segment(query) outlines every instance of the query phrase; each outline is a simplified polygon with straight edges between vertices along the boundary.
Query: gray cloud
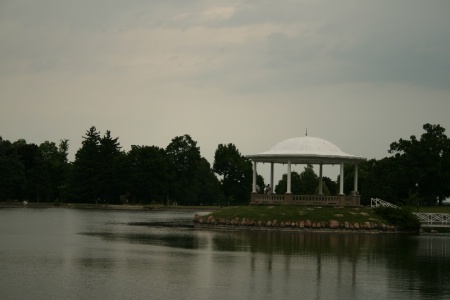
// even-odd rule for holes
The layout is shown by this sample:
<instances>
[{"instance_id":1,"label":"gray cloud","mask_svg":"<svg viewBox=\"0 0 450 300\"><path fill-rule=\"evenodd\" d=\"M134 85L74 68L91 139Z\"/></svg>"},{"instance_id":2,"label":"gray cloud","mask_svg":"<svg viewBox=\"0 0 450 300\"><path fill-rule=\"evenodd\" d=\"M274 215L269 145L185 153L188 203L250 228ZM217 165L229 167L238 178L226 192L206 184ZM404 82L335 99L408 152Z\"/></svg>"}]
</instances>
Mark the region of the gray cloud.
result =
<instances>
[{"instance_id":1,"label":"gray cloud","mask_svg":"<svg viewBox=\"0 0 450 300\"><path fill-rule=\"evenodd\" d=\"M218 143L235 143L242 153L254 153L264 151L283 139L303 135L307 127L310 134L333 141L346 152L377 158L387 156L387 148L391 142L420 132L424 122L439 123L449 129L450 32L449 5L447 1L280 1L56 1L52 0L38 1L23 0L0 2L0 135L11 140L22 138L38 143L47 140L70 139L72 156L79 147L82 135L92 124L119 137L125 149L132 144L146 144L164 147L177 135L188 133L199 142L203 155L211 161Z\"/></svg>"}]
</instances>

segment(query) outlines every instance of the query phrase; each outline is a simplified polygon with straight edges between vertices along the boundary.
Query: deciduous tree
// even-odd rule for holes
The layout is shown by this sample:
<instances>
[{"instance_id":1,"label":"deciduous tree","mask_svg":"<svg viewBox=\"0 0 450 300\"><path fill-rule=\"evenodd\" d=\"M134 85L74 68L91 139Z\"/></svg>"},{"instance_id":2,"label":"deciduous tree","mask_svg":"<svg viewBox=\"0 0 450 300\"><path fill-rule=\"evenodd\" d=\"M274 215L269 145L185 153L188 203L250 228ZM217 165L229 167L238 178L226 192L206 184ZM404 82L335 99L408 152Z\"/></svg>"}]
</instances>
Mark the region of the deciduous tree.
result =
<instances>
[{"instance_id":1,"label":"deciduous tree","mask_svg":"<svg viewBox=\"0 0 450 300\"><path fill-rule=\"evenodd\" d=\"M58 146L53 142L46 141L40 144L39 148L41 151L44 162L45 162L50 183L48 199L50 201L59 201L62 195L61 195L68 173L68 161L67 157L68 153L68 140L61 140L59 146Z\"/></svg>"},{"instance_id":2,"label":"deciduous tree","mask_svg":"<svg viewBox=\"0 0 450 300\"><path fill-rule=\"evenodd\" d=\"M252 189L253 172L251 162L240 153L234 144L228 143L230 144L219 144L214 157L213 169L215 173L223 177L221 182L223 195L225 196L227 202L234 203L248 203Z\"/></svg>"},{"instance_id":3,"label":"deciduous tree","mask_svg":"<svg viewBox=\"0 0 450 300\"><path fill-rule=\"evenodd\" d=\"M16 149L18 156L24 167L25 180L24 193L24 198L31 201L47 200L50 193L50 183L47 169L41 151L37 145L33 143L29 144L24 140L19 140L13 144Z\"/></svg>"},{"instance_id":4,"label":"deciduous tree","mask_svg":"<svg viewBox=\"0 0 450 300\"><path fill-rule=\"evenodd\" d=\"M0 201L11 200L20 200L22 196L22 192L26 181L25 174L24 166L19 157L15 148L9 140L3 140L1 136L0 139Z\"/></svg>"},{"instance_id":5,"label":"deciduous tree","mask_svg":"<svg viewBox=\"0 0 450 300\"><path fill-rule=\"evenodd\" d=\"M198 172L199 165L201 158L200 153L200 149L197 144L187 133L186 135L173 138L170 144L166 148L166 153L168 157L169 169L169 194L170 200L182 204L192 204L197 202L200 185L197 170Z\"/></svg>"},{"instance_id":6,"label":"deciduous tree","mask_svg":"<svg viewBox=\"0 0 450 300\"><path fill-rule=\"evenodd\" d=\"M168 183L168 160L164 149L154 146L137 146L133 145L127 156L128 165L130 170L129 187L131 199L136 202L143 203L151 203L153 200L162 204L166 199Z\"/></svg>"},{"instance_id":7,"label":"deciduous tree","mask_svg":"<svg viewBox=\"0 0 450 300\"><path fill-rule=\"evenodd\" d=\"M432 125L428 123L422 126L425 131L419 140L413 135L407 140L401 139L391 144L389 152L394 155L398 168L401 172L401 176L397 178L396 182L399 187L403 189L403 193L407 194L408 189L415 188L416 184L418 185L418 194L430 204L435 203L437 199L441 205L443 200L450 195L450 141L445 133L445 129L439 125Z\"/></svg>"}]
</instances>

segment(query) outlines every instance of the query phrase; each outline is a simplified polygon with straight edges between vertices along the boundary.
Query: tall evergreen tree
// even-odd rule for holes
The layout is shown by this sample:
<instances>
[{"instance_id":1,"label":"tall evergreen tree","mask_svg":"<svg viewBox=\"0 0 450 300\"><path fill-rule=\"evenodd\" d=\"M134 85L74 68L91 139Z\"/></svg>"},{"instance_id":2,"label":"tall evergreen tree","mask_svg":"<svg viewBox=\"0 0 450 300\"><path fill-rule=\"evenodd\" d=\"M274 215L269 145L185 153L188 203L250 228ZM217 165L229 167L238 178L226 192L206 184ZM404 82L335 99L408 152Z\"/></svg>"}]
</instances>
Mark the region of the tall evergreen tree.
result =
<instances>
[{"instance_id":1,"label":"tall evergreen tree","mask_svg":"<svg viewBox=\"0 0 450 300\"><path fill-rule=\"evenodd\" d=\"M315 191L317 190L318 184L318 177L314 171L313 166L314 165L309 164L308 165L304 167L304 171L300 174L300 194L303 195L314 195Z\"/></svg>"},{"instance_id":2,"label":"tall evergreen tree","mask_svg":"<svg viewBox=\"0 0 450 300\"><path fill-rule=\"evenodd\" d=\"M100 186L100 178L101 172L100 168L101 164L100 151L100 134L94 126L92 126L83 137L82 146L77 152L75 156L75 160L73 163L71 175L68 184L68 200L70 201L86 203L97 203L101 194Z\"/></svg>"},{"instance_id":3,"label":"tall evergreen tree","mask_svg":"<svg viewBox=\"0 0 450 300\"><path fill-rule=\"evenodd\" d=\"M110 130L107 130L104 136L99 140L99 153L98 170L99 198L102 203L118 203L121 192L121 184L118 159L122 154L120 150L121 148L117 138L112 138Z\"/></svg>"},{"instance_id":4,"label":"tall evergreen tree","mask_svg":"<svg viewBox=\"0 0 450 300\"><path fill-rule=\"evenodd\" d=\"M322 179L324 186L326 185L330 195L337 195L338 191L338 186L337 182L332 180L332 179L326 176L325 175Z\"/></svg>"}]
</instances>

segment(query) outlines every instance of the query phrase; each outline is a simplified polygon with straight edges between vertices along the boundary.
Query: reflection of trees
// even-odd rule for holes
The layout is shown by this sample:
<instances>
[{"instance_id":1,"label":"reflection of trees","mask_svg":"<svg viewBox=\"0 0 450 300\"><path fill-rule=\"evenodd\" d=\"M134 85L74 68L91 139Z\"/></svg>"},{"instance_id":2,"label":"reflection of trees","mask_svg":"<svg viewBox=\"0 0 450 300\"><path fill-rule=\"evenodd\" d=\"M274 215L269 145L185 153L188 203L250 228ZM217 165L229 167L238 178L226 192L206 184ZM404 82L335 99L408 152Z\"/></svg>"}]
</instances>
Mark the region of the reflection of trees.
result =
<instances>
[{"instance_id":1,"label":"reflection of trees","mask_svg":"<svg viewBox=\"0 0 450 300\"><path fill-rule=\"evenodd\" d=\"M446 237L439 237L375 234L353 234L297 232L246 231L248 232L234 232L215 235L212 240L214 250L226 251L245 251L266 254L265 269L271 274L274 255L284 255L286 277L288 278L292 268L291 259L296 256L309 257L315 264L315 281L317 285L317 292L320 292L324 277L328 275L323 273L327 265L324 260L334 259L336 263L336 279L339 286L342 275L350 271L351 285L354 287L358 285L358 277L364 275L365 265L367 265L367 272L373 273L372 268L379 268L380 281L386 282L388 289L396 289L397 285L401 284L403 289L408 289L421 296L437 299L450 295L450 288L448 284L450 277L450 239Z\"/></svg>"},{"instance_id":2,"label":"reflection of trees","mask_svg":"<svg viewBox=\"0 0 450 300\"><path fill-rule=\"evenodd\" d=\"M251 232L247 231L245 232L234 232L226 234L216 234L212 240L214 249L224 251L248 251L254 253L262 253L267 254L266 268L270 274L272 270L273 255L284 255L286 260L285 267L287 278L290 271L290 258L297 255L315 257L316 259L316 275L317 291L319 291L322 278L322 257L337 257L337 268L338 280L340 280L342 262L346 260L352 265L352 284L355 285L356 275L356 266L362 249L375 249L385 244L385 240L390 238L385 235L349 234L332 233L292 232L259 231Z\"/></svg>"},{"instance_id":3,"label":"reflection of trees","mask_svg":"<svg viewBox=\"0 0 450 300\"><path fill-rule=\"evenodd\" d=\"M450 238L442 236L424 236L419 238L406 239L404 244L399 244L389 250L391 255L388 255L388 261L390 276L394 278L403 278L404 284L411 290L418 290L422 296L432 299L441 299L450 295L450 288L447 286L450 279Z\"/></svg>"},{"instance_id":4,"label":"reflection of trees","mask_svg":"<svg viewBox=\"0 0 450 300\"><path fill-rule=\"evenodd\" d=\"M388 238L386 235L348 234L333 233L291 232L259 231L252 232L247 231L245 232L233 232L225 235L219 234L213 238L214 248L217 250L231 251L248 249L251 252L259 252L267 254L277 254L288 255L305 254L309 255L322 254L333 255L348 258L354 258L358 257L361 246L365 248L376 247L380 244L380 240Z\"/></svg>"}]
</instances>

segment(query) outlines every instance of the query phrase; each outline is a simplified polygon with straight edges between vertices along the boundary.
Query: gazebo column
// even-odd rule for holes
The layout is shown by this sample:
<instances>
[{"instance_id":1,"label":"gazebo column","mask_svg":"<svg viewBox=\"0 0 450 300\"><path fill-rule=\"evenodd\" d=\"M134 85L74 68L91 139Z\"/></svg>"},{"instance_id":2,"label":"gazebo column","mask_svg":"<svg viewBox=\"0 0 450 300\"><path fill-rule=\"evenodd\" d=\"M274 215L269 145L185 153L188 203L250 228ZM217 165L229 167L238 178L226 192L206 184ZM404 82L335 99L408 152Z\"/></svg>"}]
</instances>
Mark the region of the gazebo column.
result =
<instances>
[{"instance_id":1,"label":"gazebo column","mask_svg":"<svg viewBox=\"0 0 450 300\"><path fill-rule=\"evenodd\" d=\"M344 195L344 164L345 163L341 162L340 167L340 190L339 195Z\"/></svg>"},{"instance_id":2,"label":"gazebo column","mask_svg":"<svg viewBox=\"0 0 450 300\"><path fill-rule=\"evenodd\" d=\"M256 185L257 171L257 162L255 161L253 161L253 191L251 192L256 193L257 193L256 189Z\"/></svg>"},{"instance_id":3,"label":"gazebo column","mask_svg":"<svg viewBox=\"0 0 450 300\"><path fill-rule=\"evenodd\" d=\"M291 194L291 162L289 159L288 163L287 178L287 190L286 194Z\"/></svg>"},{"instance_id":4,"label":"gazebo column","mask_svg":"<svg viewBox=\"0 0 450 300\"><path fill-rule=\"evenodd\" d=\"M358 194L358 164L355 164L354 175L354 191L355 195Z\"/></svg>"},{"instance_id":5,"label":"gazebo column","mask_svg":"<svg viewBox=\"0 0 450 300\"><path fill-rule=\"evenodd\" d=\"M323 195L323 179L322 181L323 177L323 164L320 164L319 173L319 195Z\"/></svg>"},{"instance_id":6,"label":"gazebo column","mask_svg":"<svg viewBox=\"0 0 450 300\"><path fill-rule=\"evenodd\" d=\"M274 164L275 163L271 162L271 168L270 183L271 190L273 193L274 189Z\"/></svg>"}]
</instances>

